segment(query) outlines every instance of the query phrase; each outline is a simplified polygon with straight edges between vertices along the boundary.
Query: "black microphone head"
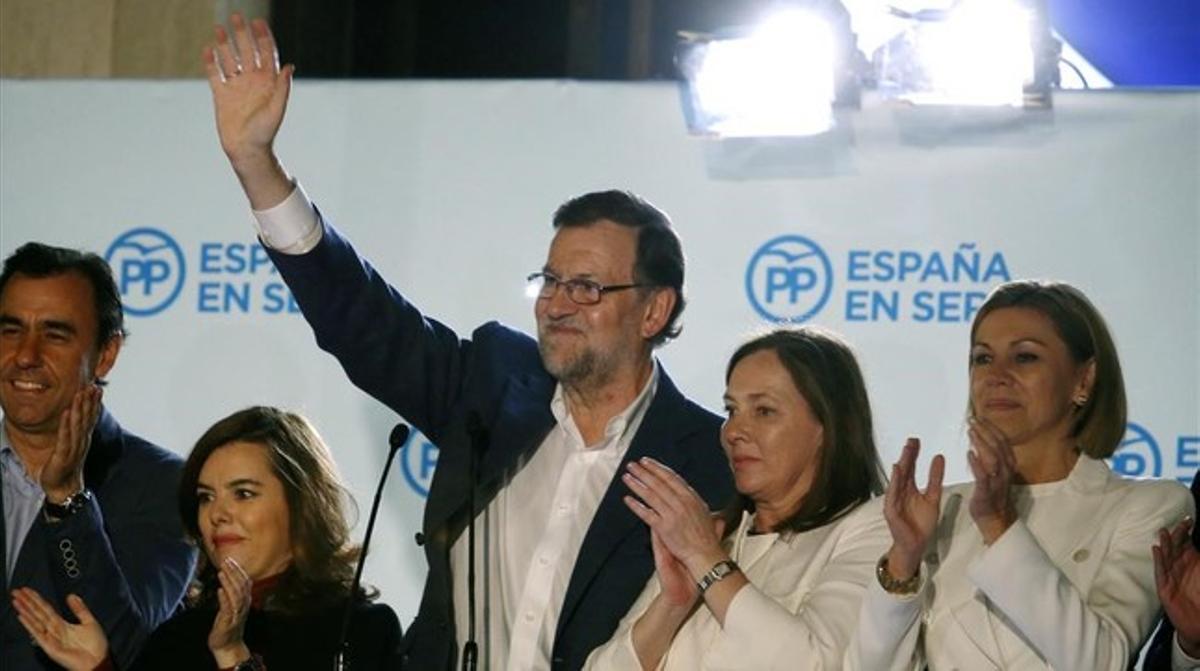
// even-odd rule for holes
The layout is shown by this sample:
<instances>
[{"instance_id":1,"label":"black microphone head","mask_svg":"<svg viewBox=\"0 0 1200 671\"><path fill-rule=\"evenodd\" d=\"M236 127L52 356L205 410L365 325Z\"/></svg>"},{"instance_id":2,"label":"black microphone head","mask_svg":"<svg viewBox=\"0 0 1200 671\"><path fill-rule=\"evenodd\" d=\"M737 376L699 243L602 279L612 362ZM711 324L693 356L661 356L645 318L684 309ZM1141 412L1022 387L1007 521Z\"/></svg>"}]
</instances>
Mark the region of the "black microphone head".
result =
<instances>
[{"instance_id":1,"label":"black microphone head","mask_svg":"<svg viewBox=\"0 0 1200 671\"><path fill-rule=\"evenodd\" d=\"M391 432L389 438L389 443L393 450L398 449L408 440L411 429L407 424L401 422L396 425Z\"/></svg>"}]
</instances>

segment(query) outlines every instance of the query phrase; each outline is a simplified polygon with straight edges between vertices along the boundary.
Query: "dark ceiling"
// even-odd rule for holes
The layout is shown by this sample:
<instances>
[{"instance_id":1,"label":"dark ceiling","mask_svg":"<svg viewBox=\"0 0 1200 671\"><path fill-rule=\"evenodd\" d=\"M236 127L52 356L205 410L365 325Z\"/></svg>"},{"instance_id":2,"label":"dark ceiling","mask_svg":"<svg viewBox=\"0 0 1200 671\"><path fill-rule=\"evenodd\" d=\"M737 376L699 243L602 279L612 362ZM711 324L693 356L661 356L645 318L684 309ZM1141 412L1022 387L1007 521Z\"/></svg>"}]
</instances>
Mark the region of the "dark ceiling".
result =
<instances>
[{"instance_id":1,"label":"dark ceiling","mask_svg":"<svg viewBox=\"0 0 1200 671\"><path fill-rule=\"evenodd\" d=\"M636 79L675 77L673 54L676 32L683 29L707 31L747 22L765 8L781 3L750 0L349 0L338 2L303 2L273 0L271 17L284 61L296 64L299 77L535 78ZM1116 84L1126 86L1200 86L1200 3L1195 0L1048 0L1052 23L1069 42Z\"/></svg>"}]
</instances>

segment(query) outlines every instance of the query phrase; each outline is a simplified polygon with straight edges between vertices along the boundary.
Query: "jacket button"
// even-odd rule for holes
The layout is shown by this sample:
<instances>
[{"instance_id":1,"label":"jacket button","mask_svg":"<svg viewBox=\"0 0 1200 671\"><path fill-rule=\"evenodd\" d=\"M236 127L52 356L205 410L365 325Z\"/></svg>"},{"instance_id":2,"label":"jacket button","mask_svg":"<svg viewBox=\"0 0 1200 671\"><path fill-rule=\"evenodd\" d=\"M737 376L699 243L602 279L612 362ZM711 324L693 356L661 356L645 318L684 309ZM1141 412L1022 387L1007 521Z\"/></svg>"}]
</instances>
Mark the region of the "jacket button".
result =
<instances>
[{"instance_id":1,"label":"jacket button","mask_svg":"<svg viewBox=\"0 0 1200 671\"><path fill-rule=\"evenodd\" d=\"M415 535L415 541L418 546L423 546L426 540L424 534L418 531Z\"/></svg>"}]
</instances>

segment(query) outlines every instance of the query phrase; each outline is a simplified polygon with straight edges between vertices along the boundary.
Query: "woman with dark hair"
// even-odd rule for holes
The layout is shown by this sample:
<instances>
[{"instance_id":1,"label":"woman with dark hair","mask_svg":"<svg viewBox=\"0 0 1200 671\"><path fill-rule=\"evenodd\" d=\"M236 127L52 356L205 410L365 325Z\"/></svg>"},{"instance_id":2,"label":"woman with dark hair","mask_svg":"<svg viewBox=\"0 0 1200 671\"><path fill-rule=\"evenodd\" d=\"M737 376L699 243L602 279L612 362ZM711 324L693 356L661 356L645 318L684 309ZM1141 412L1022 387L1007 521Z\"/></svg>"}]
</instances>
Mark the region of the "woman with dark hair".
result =
<instances>
[{"instance_id":1,"label":"woman with dark hair","mask_svg":"<svg viewBox=\"0 0 1200 671\"><path fill-rule=\"evenodd\" d=\"M732 356L726 374L726 420L720 436L733 468L739 497L720 517L714 518L696 493L666 465L648 459L630 463L624 478L634 496L625 497L628 508L650 527L656 573L608 643L591 654L586 669L782 669L838 667L856 622L860 600L888 536L878 505L863 505L883 488L866 388L854 355L838 337L811 327L778 330L745 343Z\"/></svg>"},{"instance_id":2,"label":"woman with dark hair","mask_svg":"<svg viewBox=\"0 0 1200 671\"><path fill-rule=\"evenodd\" d=\"M220 420L200 438L185 463L179 494L179 507L188 533L203 550L188 608L155 630L135 664L136 669L210 670L217 669L312 669L328 671L333 668L358 551L351 543L343 503L345 492L327 447L307 420L295 414L268 407L252 407ZM68 601L80 624L67 623L35 592L19 589L14 599L22 623L48 656L71 670L89 670L108 666L105 634L79 598ZM399 622L389 606L371 603L374 595L361 590L355 595L347 656L355 669L392 668L400 637Z\"/></svg>"},{"instance_id":3,"label":"woman with dark hair","mask_svg":"<svg viewBox=\"0 0 1200 671\"><path fill-rule=\"evenodd\" d=\"M1126 669L1149 633L1159 610L1150 546L1159 527L1170 527L1192 508L1187 491L1176 482L1122 479L1103 462L1115 452L1126 429L1125 389L1114 343L1100 314L1082 293L1067 284L1017 280L994 289L973 319L969 364L969 465L975 481L941 489L942 456L934 457L928 489L918 491L913 473L919 445L911 441L894 467L883 510L894 539L865 598L857 636L848 653L849 669L1074 669L1091 671Z\"/></svg>"}]
</instances>

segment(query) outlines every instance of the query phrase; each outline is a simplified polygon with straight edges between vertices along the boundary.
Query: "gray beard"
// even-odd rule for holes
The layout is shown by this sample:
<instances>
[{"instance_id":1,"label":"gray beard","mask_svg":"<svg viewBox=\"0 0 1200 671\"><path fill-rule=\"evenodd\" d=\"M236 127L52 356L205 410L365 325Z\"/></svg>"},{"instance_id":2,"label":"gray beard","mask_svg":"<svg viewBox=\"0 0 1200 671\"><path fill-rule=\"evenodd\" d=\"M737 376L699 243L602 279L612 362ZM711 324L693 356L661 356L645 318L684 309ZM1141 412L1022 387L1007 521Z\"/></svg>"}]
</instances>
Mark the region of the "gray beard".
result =
<instances>
[{"instance_id":1,"label":"gray beard","mask_svg":"<svg viewBox=\"0 0 1200 671\"><path fill-rule=\"evenodd\" d=\"M572 359L565 361L555 361L546 347L539 341L539 350L544 368L562 385L576 389L584 389L602 386L611 380L615 362L609 357L605 357L591 349L584 350Z\"/></svg>"},{"instance_id":2,"label":"gray beard","mask_svg":"<svg viewBox=\"0 0 1200 671\"><path fill-rule=\"evenodd\" d=\"M546 346L539 342L539 350L543 364L552 377L564 384L569 385L576 384L590 377L594 372L597 366L597 355L591 350L585 350L577 356L567 361L556 360Z\"/></svg>"}]
</instances>

